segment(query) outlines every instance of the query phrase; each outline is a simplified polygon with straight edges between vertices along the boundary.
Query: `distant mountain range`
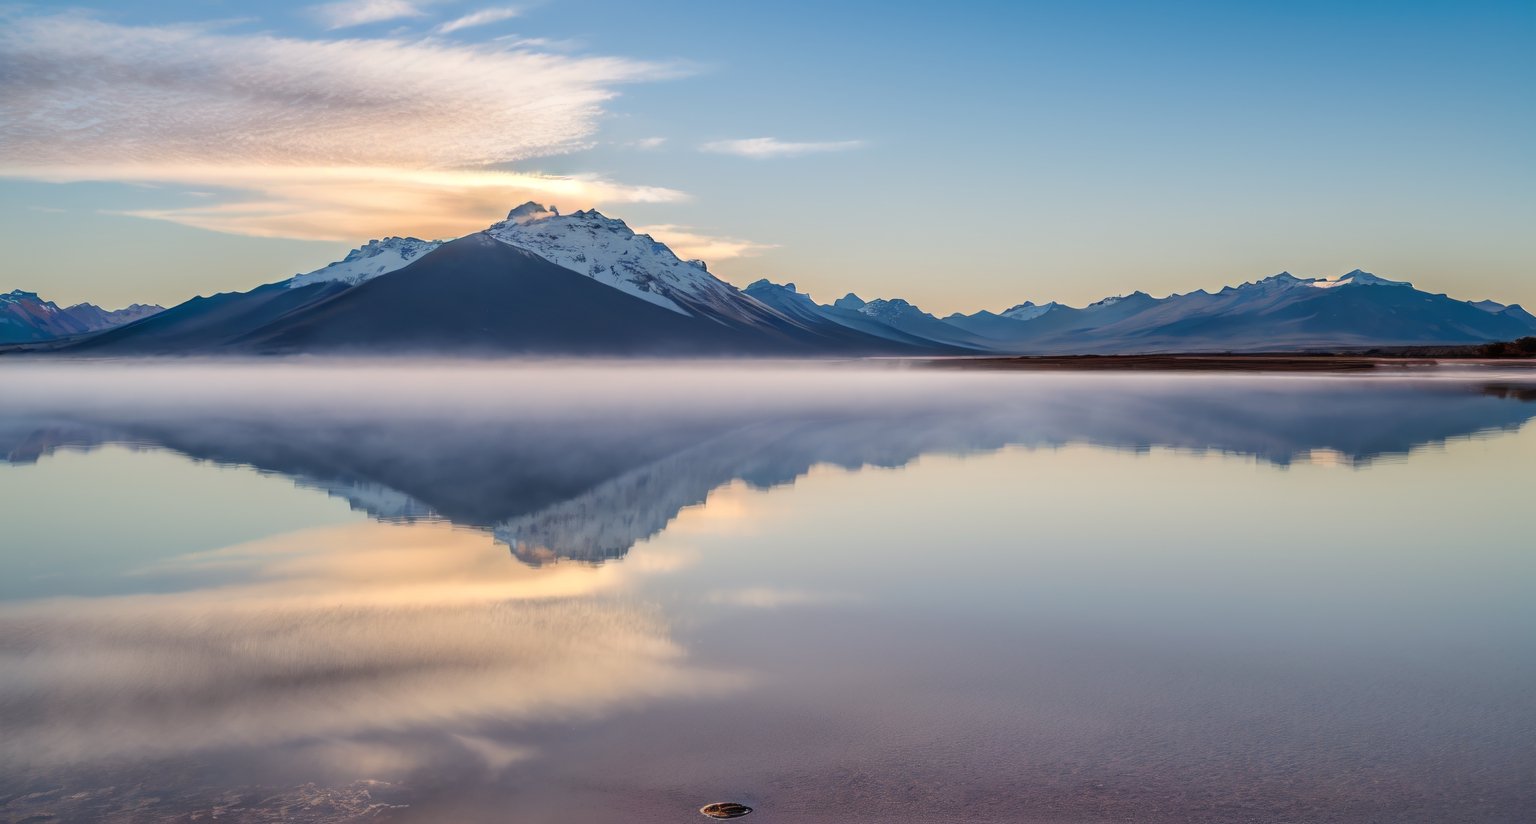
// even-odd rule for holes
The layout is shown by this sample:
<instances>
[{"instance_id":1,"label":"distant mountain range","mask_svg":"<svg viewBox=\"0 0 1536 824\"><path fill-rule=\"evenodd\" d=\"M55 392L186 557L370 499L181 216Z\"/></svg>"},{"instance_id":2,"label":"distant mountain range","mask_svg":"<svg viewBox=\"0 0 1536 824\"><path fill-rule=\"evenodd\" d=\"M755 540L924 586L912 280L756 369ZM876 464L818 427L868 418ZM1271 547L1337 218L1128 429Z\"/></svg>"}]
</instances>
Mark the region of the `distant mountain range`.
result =
<instances>
[{"instance_id":1,"label":"distant mountain range","mask_svg":"<svg viewBox=\"0 0 1536 824\"><path fill-rule=\"evenodd\" d=\"M44 341L96 332L147 317L163 310L161 306L138 304L116 310L105 310L91 303L82 303L63 308L51 301L42 299L36 293L15 290L6 294L0 294L0 344Z\"/></svg>"},{"instance_id":2,"label":"distant mountain range","mask_svg":"<svg viewBox=\"0 0 1536 824\"><path fill-rule=\"evenodd\" d=\"M865 301L852 293L828 305L818 305L791 284L778 285L762 279L750 285L745 292L772 306L804 313L815 312L897 340L921 339L978 350L1026 354L1110 354L1227 351L1280 351L1358 349L1388 346L1472 344L1536 334L1536 317L1518 305L1460 301L1357 270L1338 277L1303 279L1285 273L1211 293L1203 290L1156 299L1144 292L1108 298L1079 309L1054 302L1038 305L1029 301L999 312L982 311L938 318L901 299Z\"/></svg>"},{"instance_id":3,"label":"distant mountain range","mask_svg":"<svg viewBox=\"0 0 1536 824\"><path fill-rule=\"evenodd\" d=\"M1129 353L1362 349L1387 346L1473 344L1536 335L1536 317L1517 305L1457 300L1357 270L1335 278L1299 278L1283 273L1212 293L1202 290L1158 299L1140 291L1080 307L1026 301L1007 309L937 317L900 298L864 300L853 294L821 305L793 285L760 280L741 290L709 273L704 262L681 259L663 244L593 210L563 214L528 202L483 231L448 242L395 237L372 241L326 267L245 292L201 296L167 310L143 305L108 313L88 304L63 309L23 291L0 297L0 343L31 343L27 350L85 354L158 354L405 353L621 355L868 355Z\"/></svg>"}]
</instances>

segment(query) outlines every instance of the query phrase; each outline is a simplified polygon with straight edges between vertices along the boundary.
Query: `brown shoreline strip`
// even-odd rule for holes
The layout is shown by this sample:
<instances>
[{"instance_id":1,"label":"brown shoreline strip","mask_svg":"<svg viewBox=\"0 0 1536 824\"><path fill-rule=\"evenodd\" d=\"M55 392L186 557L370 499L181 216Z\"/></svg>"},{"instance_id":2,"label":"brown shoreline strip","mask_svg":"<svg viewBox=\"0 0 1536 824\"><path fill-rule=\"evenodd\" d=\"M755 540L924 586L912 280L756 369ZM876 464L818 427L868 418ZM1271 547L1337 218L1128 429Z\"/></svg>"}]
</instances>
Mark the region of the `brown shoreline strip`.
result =
<instances>
[{"instance_id":1,"label":"brown shoreline strip","mask_svg":"<svg viewBox=\"0 0 1536 824\"><path fill-rule=\"evenodd\" d=\"M984 370L1095 371L1192 371L1351 372L1372 370L1382 365L1399 366L1428 366L1437 363L1432 359L1411 360L1329 356L1149 355L1075 355L1071 356L1018 356L932 359L918 362L921 366L933 368Z\"/></svg>"}]
</instances>

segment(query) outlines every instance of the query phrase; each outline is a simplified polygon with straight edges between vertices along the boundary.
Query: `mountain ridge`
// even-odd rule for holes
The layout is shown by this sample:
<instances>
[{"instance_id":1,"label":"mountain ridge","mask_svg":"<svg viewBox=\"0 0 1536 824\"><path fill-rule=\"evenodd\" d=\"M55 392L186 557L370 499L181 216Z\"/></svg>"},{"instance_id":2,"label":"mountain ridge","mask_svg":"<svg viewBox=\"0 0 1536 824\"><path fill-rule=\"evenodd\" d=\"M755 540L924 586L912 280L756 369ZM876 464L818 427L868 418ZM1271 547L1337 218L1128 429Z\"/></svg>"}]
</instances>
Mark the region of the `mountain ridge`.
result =
<instances>
[{"instance_id":1,"label":"mountain ridge","mask_svg":"<svg viewBox=\"0 0 1536 824\"><path fill-rule=\"evenodd\" d=\"M61 308L53 301L41 298L38 293L15 289L8 293L0 294L0 344L32 342L91 333L130 323L163 311L163 306L135 303L117 310L108 310L91 303L80 303Z\"/></svg>"},{"instance_id":2,"label":"mountain ridge","mask_svg":"<svg viewBox=\"0 0 1536 824\"><path fill-rule=\"evenodd\" d=\"M936 316L897 296L866 300L853 293L822 305L792 284L760 279L741 289L713 275L702 261L686 260L655 239L593 209L565 213L530 200L478 233L447 241L394 236L370 241L327 266L245 291L198 297L166 310L136 305L113 314L86 304L63 311L29 293L11 292L10 316L23 316L15 306L27 295L30 331L0 338L0 343L38 344L37 351L139 354L267 353L341 349L360 352L431 351L446 353L816 355L1017 354L1151 354L1169 352L1290 350L1484 343L1536 334L1536 317L1517 304L1457 300L1358 269L1333 277L1303 278L1284 272L1211 292L1204 289L1158 298L1139 290L1082 306L1024 301L1003 310ZM470 248L481 270L468 273L462 265ZM78 308L79 318L47 325L38 319L63 318ZM572 328L587 329L587 338L566 334ZM488 244L523 253L505 256ZM9 316L0 310L0 336Z\"/></svg>"}]
</instances>

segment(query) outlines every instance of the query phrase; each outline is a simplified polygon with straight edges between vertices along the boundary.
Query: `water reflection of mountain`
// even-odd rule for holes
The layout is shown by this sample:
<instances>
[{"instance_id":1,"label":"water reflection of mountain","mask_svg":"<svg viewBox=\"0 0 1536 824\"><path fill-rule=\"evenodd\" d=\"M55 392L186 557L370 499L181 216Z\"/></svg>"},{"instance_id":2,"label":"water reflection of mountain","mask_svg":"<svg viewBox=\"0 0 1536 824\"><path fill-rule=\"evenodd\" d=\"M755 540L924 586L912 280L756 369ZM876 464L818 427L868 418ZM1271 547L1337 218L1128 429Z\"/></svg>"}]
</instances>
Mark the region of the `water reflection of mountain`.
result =
<instances>
[{"instance_id":1,"label":"water reflection of mountain","mask_svg":"<svg viewBox=\"0 0 1536 824\"><path fill-rule=\"evenodd\" d=\"M1242 455L1280 466L1317 455L1355 466L1459 437L1519 427L1536 414L1529 385L1514 382L1201 377L1186 379L1074 379L952 384L963 390L929 395L857 387L845 394L722 406L685 400L629 406L622 398L520 407L443 403L440 411L376 404L290 414L279 408L202 403L183 409L163 405L103 404L59 410L34 402L24 410L0 408L0 449L13 464L30 462L56 449L125 443L172 450L200 460L251 466L342 498L379 519L436 518L491 531L525 561L613 559L660 530L684 507L702 502L714 488L739 479L758 488L790 483L817 464L896 467L929 453L966 454L1014 446L1047 448L1080 443L1125 450L1168 448Z\"/></svg>"}]
</instances>

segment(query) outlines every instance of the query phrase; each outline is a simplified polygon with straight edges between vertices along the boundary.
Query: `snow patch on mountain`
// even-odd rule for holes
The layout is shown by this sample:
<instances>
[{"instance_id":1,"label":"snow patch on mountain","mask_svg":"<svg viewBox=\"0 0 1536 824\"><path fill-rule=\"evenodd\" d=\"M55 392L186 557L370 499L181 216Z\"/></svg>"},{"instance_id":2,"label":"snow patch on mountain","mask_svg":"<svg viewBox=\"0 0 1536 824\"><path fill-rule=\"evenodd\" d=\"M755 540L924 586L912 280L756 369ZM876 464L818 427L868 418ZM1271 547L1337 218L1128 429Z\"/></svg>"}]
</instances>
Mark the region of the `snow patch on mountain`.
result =
<instances>
[{"instance_id":1,"label":"snow patch on mountain","mask_svg":"<svg viewBox=\"0 0 1536 824\"><path fill-rule=\"evenodd\" d=\"M606 217L595 210L579 210L567 215L530 201L510 211L506 220L491 226L486 232L496 240L533 253L553 263L599 281L641 299L685 315L695 314L684 306L695 300L712 301L724 287L734 293L734 289L719 281L698 264L679 259L669 248L647 235L634 233L623 220Z\"/></svg>"},{"instance_id":2,"label":"snow patch on mountain","mask_svg":"<svg viewBox=\"0 0 1536 824\"><path fill-rule=\"evenodd\" d=\"M1089 310L1109 308L1128 301L1137 300L1152 300L1150 295L1144 292L1138 291L1125 295L1107 297L1091 304L1085 308Z\"/></svg>"},{"instance_id":3,"label":"snow patch on mountain","mask_svg":"<svg viewBox=\"0 0 1536 824\"><path fill-rule=\"evenodd\" d=\"M402 268L423 255L441 246L445 241L438 240L428 241L412 237L390 237L374 240L350 252L344 259L308 273L296 275L288 281L290 288L299 288L319 283L340 282L355 285Z\"/></svg>"},{"instance_id":4,"label":"snow patch on mountain","mask_svg":"<svg viewBox=\"0 0 1536 824\"><path fill-rule=\"evenodd\" d=\"M1334 288L1346 286L1401 286L1412 287L1410 283L1402 281L1394 281L1379 277L1373 274L1357 269L1336 278L1319 278L1308 281L1309 285L1315 288Z\"/></svg>"},{"instance_id":5,"label":"snow patch on mountain","mask_svg":"<svg viewBox=\"0 0 1536 824\"><path fill-rule=\"evenodd\" d=\"M1028 321L1038 318L1059 307L1059 303L1053 301L1038 305L1030 301L1026 301L999 313L999 316L1020 321Z\"/></svg>"}]
</instances>

